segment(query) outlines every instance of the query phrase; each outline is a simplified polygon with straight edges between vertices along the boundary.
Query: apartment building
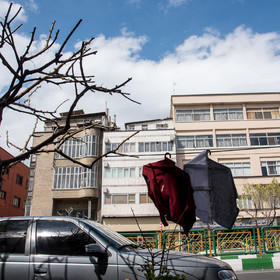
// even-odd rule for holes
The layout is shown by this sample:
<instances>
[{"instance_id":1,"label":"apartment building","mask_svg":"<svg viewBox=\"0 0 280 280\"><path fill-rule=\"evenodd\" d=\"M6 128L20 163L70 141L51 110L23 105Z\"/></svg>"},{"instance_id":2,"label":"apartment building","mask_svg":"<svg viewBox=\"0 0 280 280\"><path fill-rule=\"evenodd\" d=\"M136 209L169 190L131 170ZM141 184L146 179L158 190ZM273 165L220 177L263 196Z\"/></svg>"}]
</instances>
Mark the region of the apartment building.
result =
<instances>
[{"instance_id":1,"label":"apartment building","mask_svg":"<svg viewBox=\"0 0 280 280\"><path fill-rule=\"evenodd\" d=\"M29 168L23 163L19 163L14 165L6 171L3 175L2 180L0 183L0 217L17 216L23 216L25 212L25 204L27 197L28 180L29 172ZM0 159L4 160L12 158L13 156L1 147L0 148Z\"/></svg>"},{"instance_id":2,"label":"apartment building","mask_svg":"<svg viewBox=\"0 0 280 280\"><path fill-rule=\"evenodd\" d=\"M240 195L243 189L244 184L250 183L259 184L267 184L271 182L274 177L280 182L280 93L249 93L247 94L212 94L190 95L173 95L171 98L171 115L176 135L177 157L177 165L182 168L184 164L190 160L199 153L206 149L210 150L212 159L227 166L231 169L237 189ZM252 207L252 201L249 199L240 201L240 205L248 208Z\"/></svg>"},{"instance_id":3,"label":"apartment building","mask_svg":"<svg viewBox=\"0 0 280 280\"><path fill-rule=\"evenodd\" d=\"M100 205L102 178L102 165L100 160L95 164L91 170L74 163L55 153L42 153L31 158L30 171L30 178L27 208L26 215L68 215L80 217L86 217L90 219L100 219ZM102 154L103 132L106 130L111 130L116 129L115 122L111 122L108 111L99 113L85 114L82 109L74 112L71 122L71 127L70 131L80 129L80 132L65 142L61 148L64 153L74 159L81 160L84 164L89 164ZM45 122L44 131L36 133L33 141L34 145L38 144L51 134L56 127L56 125L63 126L68 113L62 113L60 118L50 121ZM89 129L83 129L87 126L93 123L97 124Z\"/></svg>"},{"instance_id":4,"label":"apartment building","mask_svg":"<svg viewBox=\"0 0 280 280\"><path fill-rule=\"evenodd\" d=\"M142 174L142 167L146 164L164 159L165 153L170 153L172 159L176 161L175 135L172 120L168 119L151 120L145 121L126 123L125 126L126 130L120 131L112 131L104 132L104 152L114 150L119 144L128 139L117 151L123 155L110 154L102 160L104 169L103 176L102 203L101 215L103 223L107 226L120 232L140 232L136 220L136 219L142 231L160 231L160 221L158 211L147 194L147 186ZM138 133L129 139L129 137L138 131Z\"/></svg>"}]
</instances>

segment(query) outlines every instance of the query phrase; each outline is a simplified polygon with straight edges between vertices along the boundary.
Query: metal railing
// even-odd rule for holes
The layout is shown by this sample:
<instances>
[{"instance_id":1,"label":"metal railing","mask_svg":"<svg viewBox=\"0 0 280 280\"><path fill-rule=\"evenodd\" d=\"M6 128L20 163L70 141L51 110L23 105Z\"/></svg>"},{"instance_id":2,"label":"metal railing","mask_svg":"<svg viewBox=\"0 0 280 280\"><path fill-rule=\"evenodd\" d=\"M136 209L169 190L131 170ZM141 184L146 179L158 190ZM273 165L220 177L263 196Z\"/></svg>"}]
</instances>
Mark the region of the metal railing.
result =
<instances>
[{"instance_id":1,"label":"metal railing","mask_svg":"<svg viewBox=\"0 0 280 280\"><path fill-rule=\"evenodd\" d=\"M233 255L248 254L256 254L280 252L280 226L270 227L267 226L260 228L249 227L245 228L234 228L230 230L221 228L211 229L191 230L188 236L185 235L183 231L171 231L147 233L121 233L126 237L135 242L140 244L145 247L156 248L161 248L162 243L167 248L174 250L213 256L235 254Z\"/></svg>"}]
</instances>

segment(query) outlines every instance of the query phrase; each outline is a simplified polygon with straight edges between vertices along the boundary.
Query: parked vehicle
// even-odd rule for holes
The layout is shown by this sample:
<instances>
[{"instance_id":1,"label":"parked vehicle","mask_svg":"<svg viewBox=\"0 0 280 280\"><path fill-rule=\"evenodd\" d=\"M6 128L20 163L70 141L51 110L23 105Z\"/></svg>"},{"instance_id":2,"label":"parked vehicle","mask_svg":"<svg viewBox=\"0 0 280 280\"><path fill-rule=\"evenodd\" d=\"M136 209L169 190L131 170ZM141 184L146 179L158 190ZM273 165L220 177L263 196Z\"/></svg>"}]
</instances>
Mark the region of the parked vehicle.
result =
<instances>
[{"instance_id":1,"label":"parked vehicle","mask_svg":"<svg viewBox=\"0 0 280 280\"><path fill-rule=\"evenodd\" d=\"M7 280L55 279L74 280L94 279L122 280L145 279L141 270L143 263L151 258L151 251L141 248L136 244L117 233L94 221L68 217L11 217L7 218L0 218L0 280ZM219 280L224 279L233 280L238 279L229 265L219 260L188 253L169 251L167 255L168 261L168 269L179 274L185 274L187 279L204 279ZM161 254L157 250L159 259Z\"/></svg>"}]
</instances>

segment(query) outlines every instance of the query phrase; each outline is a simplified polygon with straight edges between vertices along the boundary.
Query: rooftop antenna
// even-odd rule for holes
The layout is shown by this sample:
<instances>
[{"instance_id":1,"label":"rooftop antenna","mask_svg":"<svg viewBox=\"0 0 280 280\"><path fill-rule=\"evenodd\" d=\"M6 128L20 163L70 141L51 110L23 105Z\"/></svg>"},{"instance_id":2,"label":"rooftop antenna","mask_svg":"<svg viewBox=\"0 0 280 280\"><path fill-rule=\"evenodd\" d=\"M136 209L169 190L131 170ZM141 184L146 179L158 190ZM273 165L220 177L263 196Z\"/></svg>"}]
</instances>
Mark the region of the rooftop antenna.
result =
<instances>
[{"instance_id":1,"label":"rooftop antenna","mask_svg":"<svg viewBox=\"0 0 280 280\"><path fill-rule=\"evenodd\" d=\"M173 82L173 95L175 95L175 90L176 84L177 83Z\"/></svg>"}]
</instances>

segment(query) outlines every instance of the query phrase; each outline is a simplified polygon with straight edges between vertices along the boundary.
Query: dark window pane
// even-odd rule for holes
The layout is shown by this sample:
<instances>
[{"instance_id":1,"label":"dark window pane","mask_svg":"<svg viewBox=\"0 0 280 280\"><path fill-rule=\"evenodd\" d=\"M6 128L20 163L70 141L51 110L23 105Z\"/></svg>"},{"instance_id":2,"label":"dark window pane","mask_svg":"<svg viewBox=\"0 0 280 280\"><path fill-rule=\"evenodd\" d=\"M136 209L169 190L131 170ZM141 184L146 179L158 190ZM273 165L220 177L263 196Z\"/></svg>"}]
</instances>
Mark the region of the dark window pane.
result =
<instances>
[{"instance_id":1,"label":"dark window pane","mask_svg":"<svg viewBox=\"0 0 280 280\"><path fill-rule=\"evenodd\" d=\"M264 176L268 176L267 172L267 168L265 167L261 167L262 171L262 175Z\"/></svg>"},{"instance_id":2,"label":"dark window pane","mask_svg":"<svg viewBox=\"0 0 280 280\"><path fill-rule=\"evenodd\" d=\"M259 138L260 144L261 145L268 145L268 143L267 138L261 137Z\"/></svg>"},{"instance_id":3,"label":"dark window pane","mask_svg":"<svg viewBox=\"0 0 280 280\"><path fill-rule=\"evenodd\" d=\"M95 240L73 223L64 221L37 221L37 254L62 255L74 255L78 256L85 255L85 245L92 243L95 243Z\"/></svg>"},{"instance_id":4,"label":"dark window pane","mask_svg":"<svg viewBox=\"0 0 280 280\"><path fill-rule=\"evenodd\" d=\"M269 145L276 145L277 143L276 142L276 138L274 137L268 137L268 141Z\"/></svg>"},{"instance_id":5,"label":"dark window pane","mask_svg":"<svg viewBox=\"0 0 280 280\"><path fill-rule=\"evenodd\" d=\"M255 114L255 118L258 119L263 119L263 116L262 112L256 112Z\"/></svg>"},{"instance_id":6,"label":"dark window pane","mask_svg":"<svg viewBox=\"0 0 280 280\"><path fill-rule=\"evenodd\" d=\"M272 117L271 112L264 112L263 115L264 113L264 118L267 119L272 119Z\"/></svg>"},{"instance_id":7,"label":"dark window pane","mask_svg":"<svg viewBox=\"0 0 280 280\"><path fill-rule=\"evenodd\" d=\"M0 252L3 253L19 253L23 254L25 250L25 247L26 235L29 222L28 220L20 221L21 220L15 221L9 220L11 221L4 221L0 223Z\"/></svg>"}]
</instances>

